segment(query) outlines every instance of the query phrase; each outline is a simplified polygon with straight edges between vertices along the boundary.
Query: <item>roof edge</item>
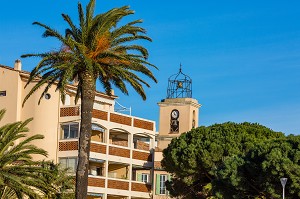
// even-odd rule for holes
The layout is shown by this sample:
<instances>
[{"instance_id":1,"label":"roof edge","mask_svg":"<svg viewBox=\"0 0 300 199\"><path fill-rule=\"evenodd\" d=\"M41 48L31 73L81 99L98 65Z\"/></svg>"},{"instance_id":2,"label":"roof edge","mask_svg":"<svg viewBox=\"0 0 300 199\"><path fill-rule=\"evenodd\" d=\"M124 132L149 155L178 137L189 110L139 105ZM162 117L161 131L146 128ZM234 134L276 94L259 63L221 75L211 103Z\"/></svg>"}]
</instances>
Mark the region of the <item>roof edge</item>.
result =
<instances>
[{"instance_id":1,"label":"roof edge","mask_svg":"<svg viewBox=\"0 0 300 199\"><path fill-rule=\"evenodd\" d=\"M13 68L8 66L2 65L0 63L0 68L2 68L13 71L18 72L19 72L20 76L27 78L29 77L30 73L30 72L22 70L16 70ZM118 97L119 96L113 95L109 95L103 92L97 91L96 89L96 96L101 97L102 97L110 99L117 99ZM67 85L67 86L72 89L76 89L77 86L70 84Z\"/></svg>"}]
</instances>

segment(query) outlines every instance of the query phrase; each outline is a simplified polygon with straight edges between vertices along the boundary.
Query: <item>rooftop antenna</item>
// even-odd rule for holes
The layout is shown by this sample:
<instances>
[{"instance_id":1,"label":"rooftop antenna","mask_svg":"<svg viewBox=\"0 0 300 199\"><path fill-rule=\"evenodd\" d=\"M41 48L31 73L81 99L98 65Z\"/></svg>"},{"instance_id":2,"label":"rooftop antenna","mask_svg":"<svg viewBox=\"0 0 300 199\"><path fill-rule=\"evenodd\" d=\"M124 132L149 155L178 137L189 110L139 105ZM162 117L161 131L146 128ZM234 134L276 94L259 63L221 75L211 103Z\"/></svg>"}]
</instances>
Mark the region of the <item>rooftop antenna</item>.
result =
<instances>
[{"instance_id":1,"label":"rooftop antenna","mask_svg":"<svg viewBox=\"0 0 300 199\"><path fill-rule=\"evenodd\" d=\"M131 106L128 108L122 105L116 100L115 99L116 104L120 107L116 108L115 106L115 111L118 112L129 112L129 115L131 115Z\"/></svg>"}]
</instances>

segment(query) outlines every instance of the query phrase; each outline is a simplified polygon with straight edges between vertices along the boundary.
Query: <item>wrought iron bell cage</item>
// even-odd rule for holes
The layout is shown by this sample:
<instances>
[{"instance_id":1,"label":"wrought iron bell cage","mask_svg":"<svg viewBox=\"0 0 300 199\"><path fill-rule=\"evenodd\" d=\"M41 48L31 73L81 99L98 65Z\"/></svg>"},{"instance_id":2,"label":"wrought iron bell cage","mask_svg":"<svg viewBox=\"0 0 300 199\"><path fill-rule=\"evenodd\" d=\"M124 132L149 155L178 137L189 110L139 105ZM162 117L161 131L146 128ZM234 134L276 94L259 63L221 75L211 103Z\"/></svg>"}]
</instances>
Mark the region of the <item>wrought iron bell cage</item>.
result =
<instances>
[{"instance_id":1,"label":"wrought iron bell cage","mask_svg":"<svg viewBox=\"0 0 300 199\"><path fill-rule=\"evenodd\" d=\"M182 73L181 65L178 73L173 75L168 78L168 85L167 94L167 98L192 98L192 80L189 76Z\"/></svg>"}]
</instances>

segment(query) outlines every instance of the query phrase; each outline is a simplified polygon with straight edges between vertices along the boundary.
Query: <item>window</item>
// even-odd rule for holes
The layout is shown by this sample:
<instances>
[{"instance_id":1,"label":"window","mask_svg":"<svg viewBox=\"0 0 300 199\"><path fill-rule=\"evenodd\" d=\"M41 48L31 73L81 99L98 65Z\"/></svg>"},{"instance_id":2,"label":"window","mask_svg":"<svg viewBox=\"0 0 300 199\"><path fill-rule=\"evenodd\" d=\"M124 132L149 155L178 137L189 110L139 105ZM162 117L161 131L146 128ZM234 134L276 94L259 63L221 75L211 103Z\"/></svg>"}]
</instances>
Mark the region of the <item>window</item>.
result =
<instances>
[{"instance_id":1,"label":"window","mask_svg":"<svg viewBox=\"0 0 300 199\"><path fill-rule=\"evenodd\" d=\"M0 97L6 96L6 91L0 91Z\"/></svg>"},{"instance_id":2,"label":"window","mask_svg":"<svg viewBox=\"0 0 300 199\"><path fill-rule=\"evenodd\" d=\"M90 170L90 175L99 176L103 176L103 168L101 167L92 167Z\"/></svg>"},{"instance_id":3,"label":"window","mask_svg":"<svg viewBox=\"0 0 300 199\"><path fill-rule=\"evenodd\" d=\"M104 142L104 135L105 129L96 124L92 124L92 129L91 140L94 141L100 142Z\"/></svg>"},{"instance_id":4,"label":"window","mask_svg":"<svg viewBox=\"0 0 300 199\"><path fill-rule=\"evenodd\" d=\"M77 165L77 158L75 157L68 157L64 158L59 158L59 162L61 167L64 168L69 168L68 172L73 173L75 173Z\"/></svg>"},{"instance_id":5,"label":"window","mask_svg":"<svg viewBox=\"0 0 300 199\"><path fill-rule=\"evenodd\" d=\"M141 181L145 183L147 183L149 179L149 174L143 173L142 173L141 177Z\"/></svg>"},{"instance_id":6,"label":"window","mask_svg":"<svg viewBox=\"0 0 300 199\"><path fill-rule=\"evenodd\" d=\"M103 176L103 168L101 167L97 167L96 170L97 176Z\"/></svg>"},{"instance_id":7,"label":"window","mask_svg":"<svg viewBox=\"0 0 300 199\"><path fill-rule=\"evenodd\" d=\"M165 182L167 181L167 175L160 175L160 194L166 194L166 186Z\"/></svg>"},{"instance_id":8,"label":"window","mask_svg":"<svg viewBox=\"0 0 300 199\"><path fill-rule=\"evenodd\" d=\"M62 139L67 139L78 138L79 124L77 123L69 123L67 124L62 124Z\"/></svg>"},{"instance_id":9,"label":"window","mask_svg":"<svg viewBox=\"0 0 300 199\"><path fill-rule=\"evenodd\" d=\"M71 99L70 95L66 94L65 98L65 102L64 105L70 105L71 103Z\"/></svg>"}]
</instances>

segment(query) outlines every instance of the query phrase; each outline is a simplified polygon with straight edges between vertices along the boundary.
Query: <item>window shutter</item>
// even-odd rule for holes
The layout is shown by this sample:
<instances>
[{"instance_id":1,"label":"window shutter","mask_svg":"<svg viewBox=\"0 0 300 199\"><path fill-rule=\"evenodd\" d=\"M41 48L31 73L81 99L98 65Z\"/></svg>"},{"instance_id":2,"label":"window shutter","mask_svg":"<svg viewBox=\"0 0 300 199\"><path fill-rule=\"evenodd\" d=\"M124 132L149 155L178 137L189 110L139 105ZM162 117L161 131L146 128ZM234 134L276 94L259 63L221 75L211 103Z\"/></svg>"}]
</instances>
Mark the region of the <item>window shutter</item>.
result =
<instances>
[{"instance_id":1,"label":"window shutter","mask_svg":"<svg viewBox=\"0 0 300 199\"><path fill-rule=\"evenodd\" d=\"M137 174L137 181L142 182L142 174Z\"/></svg>"},{"instance_id":2,"label":"window shutter","mask_svg":"<svg viewBox=\"0 0 300 199\"><path fill-rule=\"evenodd\" d=\"M158 195L160 194L160 174L156 174L156 193L155 191L156 195Z\"/></svg>"}]
</instances>

